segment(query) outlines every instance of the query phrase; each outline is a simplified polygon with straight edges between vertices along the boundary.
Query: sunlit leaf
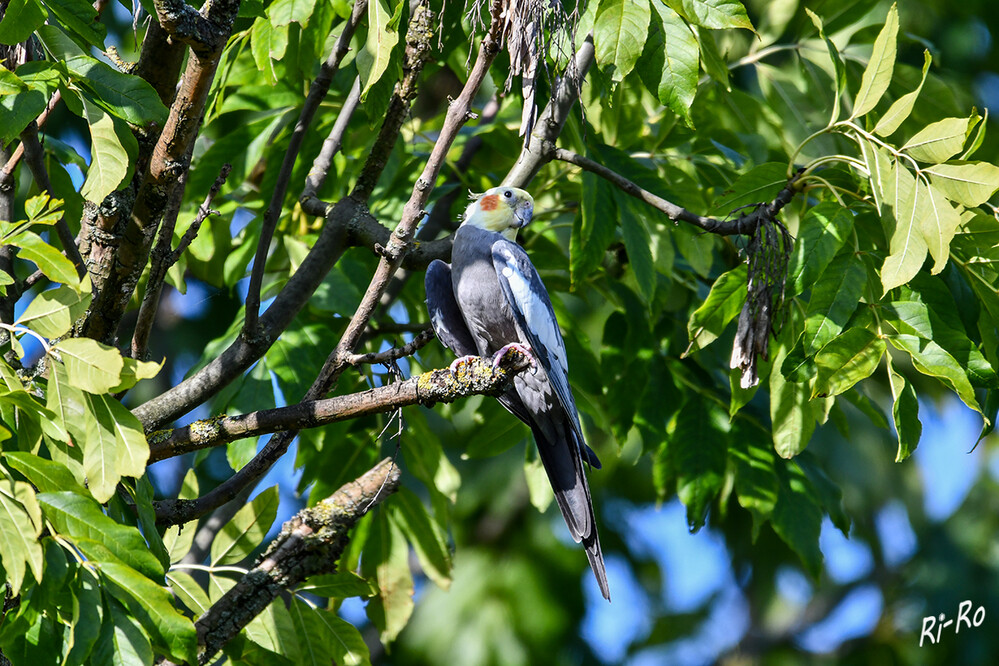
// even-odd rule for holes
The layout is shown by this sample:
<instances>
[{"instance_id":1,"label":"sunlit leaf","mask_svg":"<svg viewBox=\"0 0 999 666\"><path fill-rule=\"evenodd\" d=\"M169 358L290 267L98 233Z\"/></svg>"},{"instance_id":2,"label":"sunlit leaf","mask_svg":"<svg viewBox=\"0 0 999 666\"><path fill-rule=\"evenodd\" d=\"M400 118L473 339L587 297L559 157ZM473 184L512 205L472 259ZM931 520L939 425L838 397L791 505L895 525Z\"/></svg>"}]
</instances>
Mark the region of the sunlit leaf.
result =
<instances>
[{"instance_id":1,"label":"sunlit leaf","mask_svg":"<svg viewBox=\"0 0 999 666\"><path fill-rule=\"evenodd\" d=\"M929 67L932 61L932 57L929 50L924 50L924 63L922 69L922 77L916 89L898 98L878 121L873 130L875 134L886 137L894 133L898 128L910 115L920 92L925 82Z\"/></svg>"},{"instance_id":2,"label":"sunlit leaf","mask_svg":"<svg viewBox=\"0 0 999 666\"><path fill-rule=\"evenodd\" d=\"M977 206L988 200L999 188L999 167L986 162L955 162L927 167L924 171L930 175L931 182L940 192L953 201L968 206Z\"/></svg>"},{"instance_id":3,"label":"sunlit leaf","mask_svg":"<svg viewBox=\"0 0 999 666\"><path fill-rule=\"evenodd\" d=\"M911 137L901 148L916 160L935 164L946 161L958 153L963 149L968 132L972 126L968 118L948 118L930 124Z\"/></svg>"},{"instance_id":4,"label":"sunlit leaf","mask_svg":"<svg viewBox=\"0 0 999 666\"><path fill-rule=\"evenodd\" d=\"M742 3L737 0L666 0L667 4L693 24L712 29L739 28L753 30L753 26L749 19Z\"/></svg>"},{"instance_id":5,"label":"sunlit leaf","mask_svg":"<svg viewBox=\"0 0 999 666\"><path fill-rule=\"evenodd\" d=\"M888 88L894 69L897 47L898 17L897 6L893 4L889 11L884 25L875 41L870 60L863 74L860 88L855 99L853 112L851 118L864 115L873 109L880 100Z\"/></svg>"},{"instance_id":6,"label":"sunlit leaf","mask_svg":"<svg viewBox=\"0 0 999 666\"><path fill-rule=\"evenodd\" d=\"M740 312L746 299L748 267L744 264L740 265L718 277L704 302L691 316L687 326L690 342L684 354L686 356L708 345L720 336L726 327Z\"/></svg>"},{"instance_id":7,"label":"sunlit leaf","mask_svg":"<svg viewBox=\"0 0 999 666\"><path fill-rule=\"evenodd\" d=\"M818 372L811 397L827 395L837 395L844 392L873 373L885 352L886 342L874 332L864 328L850 328L824 346L815 357Z\"/></svg>"},{"instance_id":8,"label":"sunlit leaf","mask_svg":"<svg viewBox=\"0 0 999 666\"><path fill-rule=\"evenodd\" d=\"M263 491L250 502L243 506L223 528L212 542L211 553L211 561L213 565L221 565L235 563L245 559L263 540L276 518L280 497L277 484Z\"/></svg>"},{"instance_id":9,"label":"sunlit leaf","mask_svg":"<svg viewBox=\"0 0 999 666\"><path fill-rule=\"evenodd\" d=\"M628 0L600 0L594 27L594 42L596 63L609 74L615 82L622 81L634 67L641 53L648 34L651 11L648 2L632 2Z\"/></svg>"}]
</instances>

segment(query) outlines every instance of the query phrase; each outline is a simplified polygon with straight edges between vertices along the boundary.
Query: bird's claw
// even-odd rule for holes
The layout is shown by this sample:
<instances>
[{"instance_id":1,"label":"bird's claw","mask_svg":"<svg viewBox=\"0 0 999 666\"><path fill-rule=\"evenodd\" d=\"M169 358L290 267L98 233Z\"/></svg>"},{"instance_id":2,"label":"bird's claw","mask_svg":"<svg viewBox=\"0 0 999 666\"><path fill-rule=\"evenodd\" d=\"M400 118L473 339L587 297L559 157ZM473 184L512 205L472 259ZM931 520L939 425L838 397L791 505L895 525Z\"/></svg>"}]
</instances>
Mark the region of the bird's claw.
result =
<instances>
[{"instance_id":1,"label":"bird's claw","mask_svg":"<svg viewBox=\"0 0 999 666\"><path fill-rule=\"evenodd\" d=\"M473 355L466 355L458 358L453 361L449 366L449 373L455 376L460 368L468 363L472 360L479 358Z\"/></svg>"},{"instance_id":2,"label":"bird's claw","mask_svg":"<svg viewBox=\"0 0 999 666\"><path fill-rule=\"evenodd\" d=\"M515 350L521 353L526 357L530 364L532 371L537 369L537 365L532 351L529 346L519 343L511 343L504 346L495 353L493 357L493 369L499 368L502 360L508 351Z\"/></svg>"}]
</instances>

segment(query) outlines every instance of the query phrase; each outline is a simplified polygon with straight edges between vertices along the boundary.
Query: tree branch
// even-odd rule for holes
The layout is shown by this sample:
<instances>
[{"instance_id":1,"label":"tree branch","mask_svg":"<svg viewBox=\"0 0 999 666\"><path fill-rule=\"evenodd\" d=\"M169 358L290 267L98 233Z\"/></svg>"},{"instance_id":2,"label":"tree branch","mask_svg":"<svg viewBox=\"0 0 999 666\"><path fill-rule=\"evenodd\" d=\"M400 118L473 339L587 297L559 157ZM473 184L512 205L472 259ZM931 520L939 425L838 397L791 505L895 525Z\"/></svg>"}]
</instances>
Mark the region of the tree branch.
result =
<instances>
[{"instance_id":1,"label":"tree branch","mask_svg":"<svg viewBox=\"0 0 999 666\"><path fill-rule=\"evenodd\" d=\"M253 263L245 304L244 332L252 335L258 324L260 301L260 293L267 256L291 177L294 165L298 158L305 135L322 101L328 92L333 77L336 73L343 58L349 49L349 45L358 24L366 13L367 0L356 0L350 19L346 22L331 54L323 64L318 75L312 83L298 120L293 131L277 177L271 199L263 217L260 235Z\"/></svg>"},{"instance_id":2,"label":"tree branch","mask_svg":"<svg viewBox=\"0 0 999 666\"><path fill-rule=\"evenodd\" d=\"M190 145L199 132L205 107L224 46L232 31L241 0L207 0L196 20L193 11L180 0L158 0L157 7L162 26L172 35L191 44L192 48L184 75L164 127L157 140L130 213L119 229L109 234L93 234L88 266L93 280L95 296L81 331L84 336L107 342L113 340L122 316L148 260L150 248L172 191L178 186L181 174L191 166L187 157ZM100 231L112 232L106 227L114 223L98 219Z\"/></svg>"},{"instance_id":3,"label":"tree branch","mask_svg":"<svg viewBox=\"0 0 999 666\"><path fill-rule=\"evenodd\" d=\"M526 187L542 166L552 160L555 154L555 143L568 117L569 111L578 99L583 81L594 60L593 36L591 32L576 52L573 67L569 69L559 82L551 99L540 116L534 130L522 150L515 165L503 180L503 185L518 187Z\"/></svg>"},{"instance_id":4,"label":"tree branch","mask_svg":"<svg viewBox=\"0 0 999 666\"><path fill-rule=\"evenodd\" d=\"M499 51L503 26L503 0L493 0L490 7L491 21L490 28L481 43L477 57L466 83L458 97L450 103L442 128L421 175L417 179L410 198L404 206L401 220L383 248L382 257L368 288L337 346L330 355L314 385L323 394L335 383L345 367L389 282L410 250L417 223L425 214L424 210L447 154L458 133L467 121L475 117L471 110L471 104L488 72L493 60Z\"/></svg>"},{"instance_id":5,"label":"tree branch","mask_svg":"<svg viewBox=\"0 0 999 666\"><path fill-rule=\"evenodd\" d=\"M359 201L367 201L375 187L398 137L403 123L408 115L411 102L417 93L419 77L424 65L430 54L430 38L432 34L432 14L428 7L427 2L422 0L414 10L406 36L407 44L403 78L396 85L383 122L371 150L359 175L351 196Z\"/></svg>"},{"instance_id":6,"label":"tree branch","mask_svg":"<svg viewBox=\"0 0 999 666\"><path fill-rule=\"evenodd\" d=\"M240 375L266 351L297 314L347 247L347 231L356 225L359 218L364 218L384 230L370 215L364 202L353 197L346 197L332 206L313 198L310 205L302 204L308 212L326 216L319 238L302 263L272 304L260 317L260 325L256 331L243 331L233 344L194 375L157 397L135 408L133 412L148 431L174 419L200 404L211 395ZM271 456L278 448L275 436L267 443L276 445L257 454L262 457L266 450ZM425 48L429 50L429 44L424 41Z\"/></svg>"},{"instance_id":7,"label":"tree branch","mask_svg":"<svg viewBox=\"0 0 999 666\"><path fill-rule=\"evenodd\" d=\"M365 354L354 354L349 356L346 361L352 365L371 364L385 364L413 354L432 340L435 336L433 329L424 329L412 341L400 347L389 349L385 351Z\"/></svg>"},{"instance_id":8,"label":"tree branch","mask_svg":"<svg viewBox=\"0 0 999 666\"><path fill-rule=\"evenodd\" d=\"M291 590L310 576L333 572L349 540L349 532L359 519L398 488L401 472L390 458L386 458L356 480L346 484L316 506L304 509L284 525L280 533L270 545L258 564L195 622L200 649L198 664L207 664L218 651L283 591Z\"/></svg>"},{"instance_id":9,"label":"tree branch","mask_svg":"<svg viewBox=\"0 0 999 666\"><path fill-rule=\"evenodd\" d=\"M352 394L324 399L304 401L294 405L233 416L220 416L195 422L187 426L168 431L160 431L149 435L150 463L249 437L255 437L285 430L300 430L389 411L415 404L431 405L440 402L450 403L460 398L478 394L499 395L508 388L514 376L530 365L529 359L515 349L510 349L495 367L491 358L481 358L461 365L454 375L447 369L432 370L410 379ZM200 500L167 500L156 503L158 523L177 524L167 516L176 508Z\"/></svg>"},{"instance_id":10,"label":"tree branch","mask_svg":"<svg viewBox=\"0 0 999 666\"><path fill-rule=\"evenodd\" d=\"M666 214L671 220L688 222L708 232L720 235L748 235L753 233L761 220L771 219L788 203L799 190L797 183L803 171L799 170L789 181L774 200L734 220L724 221L697 215L648 191L603 165L569 150L557 148L554 154L555 158L578 166L603 178L617 187L627 194L642 201Z\"/></svg>"},{"instance_id":11,"label":"tree branch","mask_svg":"<svg viewBox=\"0 0 999 666\"><path fill-rule=\"evenodd\" d=\"M147 350L148 340L159 304L162 288L167 272L180 258L193 241L205 219L214 212L211 208L211 204L225 182L231 170L231 164L225 163L198 210L196 218L183 235L176 249L171 250L172 240L177 211L171 207L159 231L157 244L152 253L152 260L144 294L138 315L131 345L132 358L142 360ZM179 208L181 195L179 191L175 191L172 198Z\"/></svg>"},{"instance_id":12,"label":"tree branch","mask_svg":"<svg viewBox=\"0 0 999 666\"><path fill-rule=\"evenodd\" d=\"M360 99L360 78L356 77L348 95L344 102L333 126L319 153L315 159L305 184L300 200L304 207L308 201L314 199L326 180L334 157L341 150L343 143L343 138L349 125L350 120L358 107ZM313 214L322 215L322 212Z\"/></svg>"}]
</instances>

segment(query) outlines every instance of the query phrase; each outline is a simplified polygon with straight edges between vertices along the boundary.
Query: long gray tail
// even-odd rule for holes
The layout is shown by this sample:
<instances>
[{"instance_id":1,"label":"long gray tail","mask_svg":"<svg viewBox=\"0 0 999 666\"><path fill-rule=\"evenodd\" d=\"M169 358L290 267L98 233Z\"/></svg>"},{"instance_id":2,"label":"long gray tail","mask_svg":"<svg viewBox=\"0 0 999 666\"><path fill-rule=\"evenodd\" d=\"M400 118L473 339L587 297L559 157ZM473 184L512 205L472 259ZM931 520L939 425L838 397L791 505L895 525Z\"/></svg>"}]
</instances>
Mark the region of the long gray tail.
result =
<instances>
[{"instance_id":1,"label":"long gray tail","mask_svg":"<svg viewBox=\"0 0 999 666\"><path fill-rule=\"evenodd\" d=\"M582 541L590 564L604 598L610 601L610 593L589 489L583 463L582 454L584 443L576 441L571 429L567 428L566 436L553 441L545 436L540 427L532 427L539 453L553 489L556 501L573 538L577 542Z\"/></svg>"}]
</instances>

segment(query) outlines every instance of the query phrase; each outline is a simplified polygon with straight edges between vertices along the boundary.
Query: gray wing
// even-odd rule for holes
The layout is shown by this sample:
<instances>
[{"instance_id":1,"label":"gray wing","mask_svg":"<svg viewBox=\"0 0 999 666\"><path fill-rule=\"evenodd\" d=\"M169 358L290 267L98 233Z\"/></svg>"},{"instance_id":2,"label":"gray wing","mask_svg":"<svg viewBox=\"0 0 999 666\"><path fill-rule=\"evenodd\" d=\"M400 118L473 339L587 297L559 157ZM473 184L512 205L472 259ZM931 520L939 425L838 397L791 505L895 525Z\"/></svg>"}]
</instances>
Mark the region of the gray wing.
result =
<instances>
[{"instance_id":1,"label":"gray wing","mask_svg":"<svg viewBox=\"0 0 999 666\"><path fill-rule=\"evenodd\" d=\"M568 378L567 356L564 344L548 293L535 268L522 248L514 242L503 240L493 244L492 257L499 281L510 306L513 316L540 364L546 373L560 405L571 420L577 440L582 443L583 439L576 408Z\"/></svg>"},{"instance_id":2,"label":"gray wing","mask_svg":"<svg viewBox=\"0 0 999 666\"><path fill-rule=\"evenodd\" d=\"M426 300L431 323L436 335L441 342L458 356L477 355L477 349L454 296L450 265L435 259L427 268L425 280Z\"/></svg>"}]
</instances>

